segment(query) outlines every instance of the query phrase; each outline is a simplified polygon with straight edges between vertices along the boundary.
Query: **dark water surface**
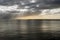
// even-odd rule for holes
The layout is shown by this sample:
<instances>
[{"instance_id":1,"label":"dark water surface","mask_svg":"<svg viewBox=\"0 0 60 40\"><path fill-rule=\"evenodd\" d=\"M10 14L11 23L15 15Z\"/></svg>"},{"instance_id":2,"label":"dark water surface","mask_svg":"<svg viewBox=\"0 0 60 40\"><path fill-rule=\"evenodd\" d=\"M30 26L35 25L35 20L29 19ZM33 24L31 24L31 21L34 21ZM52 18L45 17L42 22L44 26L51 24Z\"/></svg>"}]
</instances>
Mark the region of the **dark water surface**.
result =
<instances>
[{"instance_id":1,"label":"dark water surface","mask_svg":"<svg viewBox=\"0 0 60 40\"><path fill-rule=\"evenodd\" d=\"M44 20L11 20L7 21L3 20L0 20L0 40L39 40L37 39L42 40L48 40L53 39L58 40L60 37L60 21L50 21L46 20L48 21Z\"/></svg>"}]
</instances>

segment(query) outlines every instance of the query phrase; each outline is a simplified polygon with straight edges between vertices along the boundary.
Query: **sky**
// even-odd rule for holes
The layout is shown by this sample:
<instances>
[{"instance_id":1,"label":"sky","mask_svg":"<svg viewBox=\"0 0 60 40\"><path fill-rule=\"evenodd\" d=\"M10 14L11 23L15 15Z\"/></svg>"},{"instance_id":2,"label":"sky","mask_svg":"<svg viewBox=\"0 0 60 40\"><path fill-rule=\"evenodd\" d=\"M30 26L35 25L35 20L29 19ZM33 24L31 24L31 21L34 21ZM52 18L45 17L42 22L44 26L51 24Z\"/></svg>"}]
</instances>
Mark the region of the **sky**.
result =
<instances>
[{"instance_id":1,"label":"sky","mask_svg":"<svg viewBox=\"0 0 60 40\"><path fill-rule=\"evenodd\" d=\"M60 0L0 0L0 15L5 14L11 14L12 12L13 15L18 14L19 15L20 14L21 15L25 14L24 15L29 12L29 13L34 12L40 12L41 9L49 9L56 8L60 7L59 4L60 6ZM17 12L18 12L19 13L17 13ZM15 14L13 14L13 13L14 13Z\"/></svg>"}]
</instances>

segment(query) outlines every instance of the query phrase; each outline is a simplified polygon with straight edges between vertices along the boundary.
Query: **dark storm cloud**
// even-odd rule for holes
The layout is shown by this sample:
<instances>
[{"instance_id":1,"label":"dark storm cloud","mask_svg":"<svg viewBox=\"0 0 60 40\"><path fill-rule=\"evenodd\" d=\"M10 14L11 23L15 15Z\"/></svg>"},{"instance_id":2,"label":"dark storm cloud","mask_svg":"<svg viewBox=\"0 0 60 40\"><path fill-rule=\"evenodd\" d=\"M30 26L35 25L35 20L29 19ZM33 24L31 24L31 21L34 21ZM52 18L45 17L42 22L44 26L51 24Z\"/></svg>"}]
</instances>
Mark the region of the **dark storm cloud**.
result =
<instances>
[{"instance_id":1,"label":"dark storm cloud","mask_svg":"<svg viewBox=\"0 0 60 40\"><path fill-rule=\"evenodd\" d=\"M31 0L0 0L0 5L12 5L16 4L22 6L27 6L34 7L32 6L36 7L36 5L40 5L38 8L42 7L40 6L47 5L47 4L50 5L54 4L52 5L57 4L57 5L60 4L60 0L35 0L36 2L35 3L31 3ZM21 4L24 3L24 5ZM45 7L46 6L44 6L44 7Z\"/></svg>"},{"instance_id":2,"label":"dark storm cloud","mask_svg":"<svg viewBox=\"0 0 60 40\"><path fill-rule=\"evenodd\" d=\"M0 0L0 4L10 4L8 3L12 4L16 3L20 3L20 1L25 3L29 4L31 0ZM34 4L39 3L53 3L60 4L60 0L36 0L36 3Z\"/></svg>"},{"instance_id":3,"label":"dark storm cloud","mask_svg":"<svg viewBox=\"0 0 60 40\"><path fill-rule=\"evenodd\" d=\"M3 5L4 6L18 5L19 6L18 9L21 9L22 8L22 9L29 9L31 13L31 10L34 10L36 12L42 9L50 9L50 8L56 8L56 7L60 7L59 5L60 5L60 0L35 0L35 2L31 2L32 0L0 0L0 5ZM0 15L4 15L0 17L6 18L9 17L10 18L11 16L10 17L9 16L7 16L8 14L5 13L5 14L2 14L3 12L2 13L0 12ZM11 11L8 13L12 15L11 13L19 13L17 11ZM59 5L58 4L59 4ZM6 17L5 17L6 16Z\"/></svg>"}]
</instances>

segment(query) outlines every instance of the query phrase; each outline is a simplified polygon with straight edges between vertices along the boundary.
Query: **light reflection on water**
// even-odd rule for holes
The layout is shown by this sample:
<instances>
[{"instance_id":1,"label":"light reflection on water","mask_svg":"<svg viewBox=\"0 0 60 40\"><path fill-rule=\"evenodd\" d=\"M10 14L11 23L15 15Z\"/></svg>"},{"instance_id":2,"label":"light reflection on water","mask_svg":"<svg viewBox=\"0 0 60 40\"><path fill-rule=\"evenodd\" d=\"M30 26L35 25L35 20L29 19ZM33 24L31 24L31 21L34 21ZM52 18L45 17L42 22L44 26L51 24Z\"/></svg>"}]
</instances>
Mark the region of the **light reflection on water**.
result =
<instances>
[{"instance_id":1,"label":"light reflection on water","mask_svg":"<svg viewBox=\"0 0 60 40\"><path fill-rule=\"evenodd\" d=\"M55 32L59 33L60 29L60 21L47 21L35 20L26 20L28 21L24 20L20 20L19 25L18 22L15 20L3 21L4 20L0 21L0 34L1 36L8 35L12 35L10 36L15 35L19 34L17 33L23 34L34 33L38 32L36 33L43 32L44 33L45 32L54 33ZM21 32L18 31L19 29L20 31Z\"/></svg>"},{"instance_id":2,"label":"light reflection on water","mask_svg":"<svg viewBox=\"0 0 60 40\"><path fill-rule=\"evenodd\" d=\"M47 28L49 30L57 30L55 31L59 30L60 25L60 21L43 21L42 27L45 28Z\"/></svg>"}]
</instances>

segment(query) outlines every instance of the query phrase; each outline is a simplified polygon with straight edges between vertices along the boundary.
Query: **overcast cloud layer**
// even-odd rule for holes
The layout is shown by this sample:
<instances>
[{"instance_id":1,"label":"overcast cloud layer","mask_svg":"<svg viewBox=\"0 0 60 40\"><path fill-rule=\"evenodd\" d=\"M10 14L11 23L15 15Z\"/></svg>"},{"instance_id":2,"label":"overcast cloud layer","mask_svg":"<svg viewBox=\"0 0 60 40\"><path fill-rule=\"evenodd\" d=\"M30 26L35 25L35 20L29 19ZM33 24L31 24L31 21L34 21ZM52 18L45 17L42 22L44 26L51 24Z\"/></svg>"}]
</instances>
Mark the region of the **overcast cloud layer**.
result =
<instances>
[{"instance_id":1,"label":"overcast cloud layer","mask_svg":"<svg viewBox=\"0 0 60 40\"><path fill-rule=\"evenodd\" d=\"M60 0L0 0L0 15L1 17L0 18L7 19L7 17L8 16L6 15L10 15L10 17L9 16L8 17L9 18L10 18L12 17L11 16L15 16L18 15L22 16L26 14L27 15L29 15L33 13L35 14L36 12L40 12L38 13L43 12L41 13L46 12L44 10L47 9L54 9L59 8L60 6ZM43 11L40 10L42 10L43 8ZM57 10L55 10L55 11L56 11Z\"/></svg>"}]
</instances>

